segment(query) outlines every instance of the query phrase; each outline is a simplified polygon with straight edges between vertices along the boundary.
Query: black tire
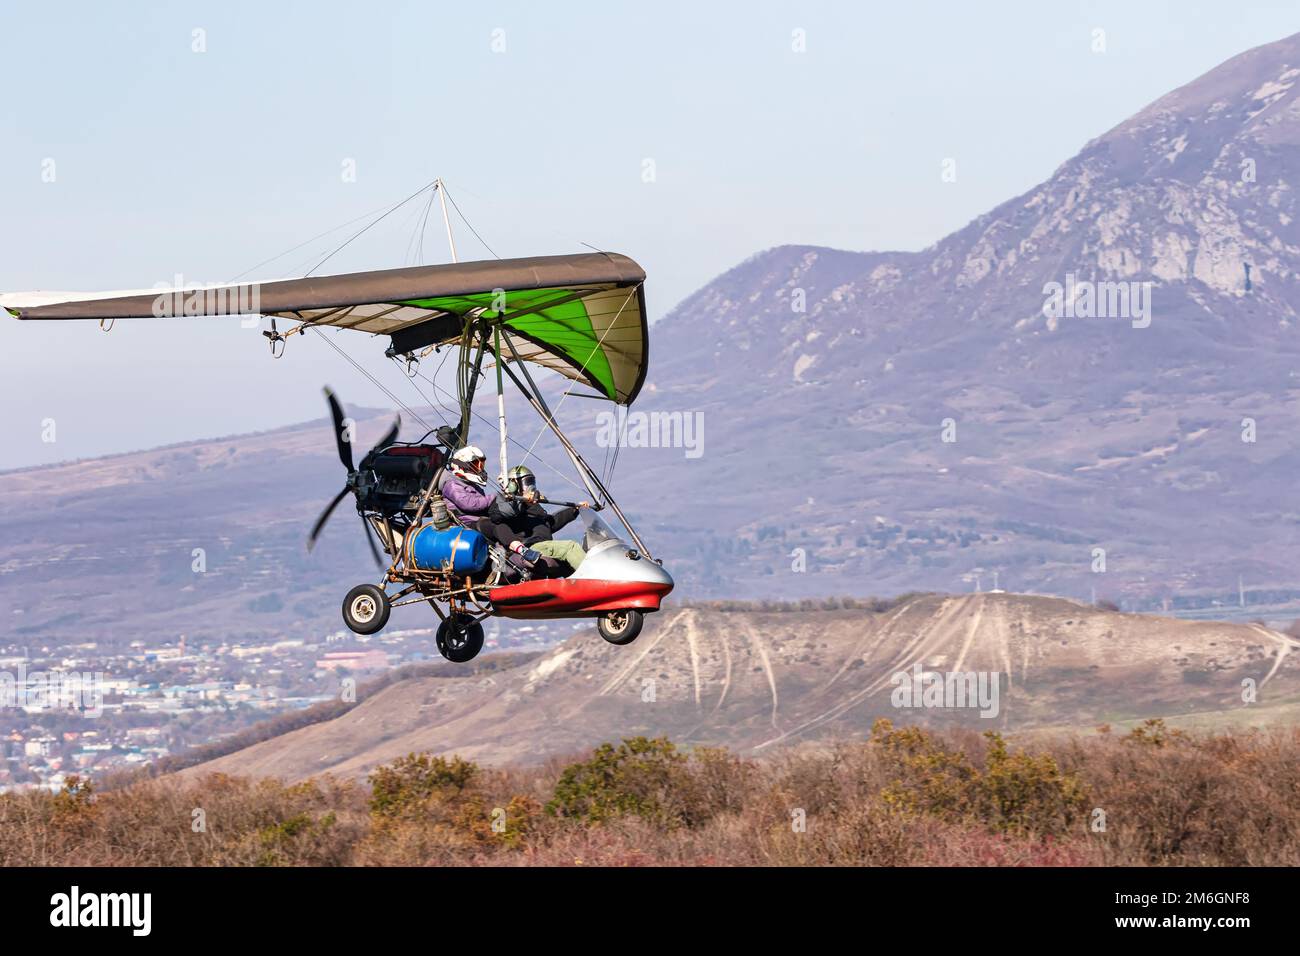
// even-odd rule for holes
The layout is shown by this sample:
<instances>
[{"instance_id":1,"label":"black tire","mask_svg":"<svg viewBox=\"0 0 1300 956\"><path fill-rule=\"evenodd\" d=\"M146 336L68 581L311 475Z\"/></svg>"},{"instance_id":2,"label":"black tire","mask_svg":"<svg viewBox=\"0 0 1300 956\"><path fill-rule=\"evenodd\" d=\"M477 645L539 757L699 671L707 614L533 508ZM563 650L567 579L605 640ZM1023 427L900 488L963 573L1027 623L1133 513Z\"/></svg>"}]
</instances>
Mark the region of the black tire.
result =
<instances>
[{"instance_id":1,"label":"black tire","mask_svg":"<svg viewBox=\"0 0 1300 956\"><path fill-rule=\"evenodd\" d=\"M363 584L350 589L343 602L342 611L346 626L355 633L362 635L373 634L383 629L388 622L392 606L387 594L378 586L370 584Z\"/></svg>"},{"instance_id":2,"label":"black tire","mask_svg":"<svg viewBox=\"0 0 1300 956\"><path fill-rule=\"evenodd\" d=\"M635 609L608 612L600 617L597 624L601 636L609 643L620 646L632 643L640 634L644 621L644 615L642 611Z\"/></svg>"},{"instance_id":3,"label":"black tire","mask_svg":"<svg viewBox=\"0 0 1300 956\"><path fill-rule=\"evenodd\" d=\"M477 656L484 644L484 631L481 623L463 615L456 615L440 622L436 636L436 642L439 652L448 660L455 663L465 663Z\"/></svg>"}]
</instances>

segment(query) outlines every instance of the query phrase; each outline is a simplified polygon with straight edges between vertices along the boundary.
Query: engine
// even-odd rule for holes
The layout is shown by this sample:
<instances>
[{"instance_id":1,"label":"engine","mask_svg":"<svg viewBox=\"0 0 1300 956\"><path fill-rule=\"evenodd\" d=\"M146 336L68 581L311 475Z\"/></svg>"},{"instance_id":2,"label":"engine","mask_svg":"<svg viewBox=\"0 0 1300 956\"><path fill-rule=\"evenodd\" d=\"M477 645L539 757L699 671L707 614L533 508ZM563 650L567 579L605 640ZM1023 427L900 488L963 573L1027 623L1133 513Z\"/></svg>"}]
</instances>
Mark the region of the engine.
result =
<instances>
[{"instance_id":1,"label":"engine","mask_svg":"<svg viewBox=\"0 0 1300 956\"><path fill-rule=\"evenodd\" d=\"M438 446L422 444L418 445L393 445L374 451L363 460L358 471L357 489L359 506L366 510L379 512L387 517L408 513L412 515L418 510L420 495L444 461L444 452Z\"/></svg>"}]
</instances>

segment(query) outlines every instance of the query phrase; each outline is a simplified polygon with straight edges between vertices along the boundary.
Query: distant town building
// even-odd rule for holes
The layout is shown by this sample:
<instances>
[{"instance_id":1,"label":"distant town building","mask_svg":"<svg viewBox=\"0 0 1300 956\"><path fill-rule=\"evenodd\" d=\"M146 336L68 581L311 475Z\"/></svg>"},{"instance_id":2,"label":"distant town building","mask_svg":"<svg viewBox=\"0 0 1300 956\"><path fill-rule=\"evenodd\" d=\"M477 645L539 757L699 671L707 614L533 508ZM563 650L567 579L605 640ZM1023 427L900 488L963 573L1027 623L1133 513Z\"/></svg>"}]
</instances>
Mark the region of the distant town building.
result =
<instances>
[{"instance_id":1,"label":"distant town building","mask_svg":"<svg viewBox=\"0 0 1300 956\"><path fill-rule=\"evenodd\" d=\"M351 671L385 670L389 665L388 655L384 651L376 650L345 652L334 652L326 653L323 658L316 662L316 668L324 670L336 670L345 669Z\"/></svg>"}]
</instances>

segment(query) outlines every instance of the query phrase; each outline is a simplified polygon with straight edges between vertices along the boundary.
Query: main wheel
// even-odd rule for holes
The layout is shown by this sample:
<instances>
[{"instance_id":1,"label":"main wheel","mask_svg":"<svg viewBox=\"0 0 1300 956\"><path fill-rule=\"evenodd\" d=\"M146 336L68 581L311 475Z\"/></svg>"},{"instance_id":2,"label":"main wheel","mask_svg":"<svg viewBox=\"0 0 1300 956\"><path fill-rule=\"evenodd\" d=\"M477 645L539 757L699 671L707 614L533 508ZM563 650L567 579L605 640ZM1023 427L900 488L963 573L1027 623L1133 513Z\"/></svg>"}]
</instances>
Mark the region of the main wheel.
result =
<instances>
[{"instance_id":1,"label":"main wheel","mask_svg":"<svg viewBox=\"0 0 1300 956\"><path fill-rule=\"evenodd\" d=\"M455 663L462 663L470 661L481 651L484 641L484 632L481 623L465 615L454 615L440 623L436 636L436 643L439 651L446 659Z\"/></svg>"},{"instance_id":2,"label":"main wheel","mask_svg":"<svg viewBox=\"0 0 1300 956\"><path fill-rule=\"evenodd\" d=\"M599 618L597 625L601 636L609 643L620 646L630 644L639 636L644 622L644 615L642 611L634 609L608 612Z\"/></svg>"},{"instance_id":3,"label":"main wheel","mask_svg":"<svg viewBox=\"0 0 1300 956\"><path fill-rule=\"evenodd\" d=\"M378 632L387 624L391 611L391 603L386 593L380 588L371 584L363 584L355 587L348 592L343 602L342 611L345 623L349 629L358 634L367 635Z\"/></svg>"}]
</instances>

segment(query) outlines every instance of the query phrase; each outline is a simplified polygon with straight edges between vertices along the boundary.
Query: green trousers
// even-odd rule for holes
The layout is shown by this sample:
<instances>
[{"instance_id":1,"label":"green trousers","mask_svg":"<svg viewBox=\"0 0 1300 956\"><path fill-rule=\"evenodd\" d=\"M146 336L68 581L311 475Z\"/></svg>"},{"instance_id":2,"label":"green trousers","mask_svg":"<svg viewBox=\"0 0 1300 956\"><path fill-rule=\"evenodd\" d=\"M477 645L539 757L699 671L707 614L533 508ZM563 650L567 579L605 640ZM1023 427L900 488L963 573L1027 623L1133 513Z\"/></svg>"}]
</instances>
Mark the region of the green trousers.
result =
<instances>
[{"instance_id":1,"label":"green trousers","mask_svg":"<svg viewBox=\"0 0 1300 956\"><path fill-rule=\"evenodd\" d=\"M579 566L586 557L586 553L578 542L571 540L546 540L533 543L530 547L545 556L562 560L576 571Z\"/></svg>"}]
</instances>

